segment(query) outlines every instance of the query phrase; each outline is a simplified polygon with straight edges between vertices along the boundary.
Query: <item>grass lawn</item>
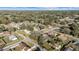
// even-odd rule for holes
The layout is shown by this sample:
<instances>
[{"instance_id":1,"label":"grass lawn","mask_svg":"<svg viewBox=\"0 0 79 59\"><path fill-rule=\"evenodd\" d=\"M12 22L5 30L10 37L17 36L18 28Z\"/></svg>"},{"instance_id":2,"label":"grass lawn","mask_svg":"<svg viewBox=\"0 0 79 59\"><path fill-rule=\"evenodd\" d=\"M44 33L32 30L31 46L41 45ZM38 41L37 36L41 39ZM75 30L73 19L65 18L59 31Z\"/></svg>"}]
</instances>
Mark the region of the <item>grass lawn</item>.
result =
<instances>
[{"instance_id":1,"label":"grass lawn","mask_svg":"<svg viewBox=\"0 0 79 59\"><path fill-rule=\"evenodd\" d=\"M26 37L30 36L22 30L18 30L17 33L24 35Z\"/></svg>"}]
</instances>

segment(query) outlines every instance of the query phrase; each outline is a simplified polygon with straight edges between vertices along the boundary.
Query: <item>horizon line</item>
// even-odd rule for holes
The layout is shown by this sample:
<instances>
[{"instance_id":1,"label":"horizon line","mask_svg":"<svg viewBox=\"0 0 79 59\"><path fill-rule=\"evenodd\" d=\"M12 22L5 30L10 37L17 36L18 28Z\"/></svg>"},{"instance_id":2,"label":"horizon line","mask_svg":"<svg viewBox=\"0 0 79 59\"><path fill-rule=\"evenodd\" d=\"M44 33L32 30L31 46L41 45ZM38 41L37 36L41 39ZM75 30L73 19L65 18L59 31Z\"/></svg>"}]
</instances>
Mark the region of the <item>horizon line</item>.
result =
<instances>
[{"instance_id":1,"label":"horizon line","mask_svg":"<svg viewBox=\"0 0 79 59\"><path fill-rule=\"evenodd\" d=\"M79 7L0 7L0 10L79 10Z\"/></svg>"}]
</instances>

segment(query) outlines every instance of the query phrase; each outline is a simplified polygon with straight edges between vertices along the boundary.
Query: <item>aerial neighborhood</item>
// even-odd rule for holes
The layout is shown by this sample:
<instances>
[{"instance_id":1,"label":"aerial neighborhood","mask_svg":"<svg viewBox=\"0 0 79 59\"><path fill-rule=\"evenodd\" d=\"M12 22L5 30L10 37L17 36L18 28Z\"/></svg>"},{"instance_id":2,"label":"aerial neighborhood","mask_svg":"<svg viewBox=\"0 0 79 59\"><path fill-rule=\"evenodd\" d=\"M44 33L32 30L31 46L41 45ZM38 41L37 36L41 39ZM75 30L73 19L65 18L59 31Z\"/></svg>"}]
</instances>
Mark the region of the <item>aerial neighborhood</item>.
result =
<instances>
[{"instance_id":1,"label":"aerial neighborhood","mask_svg":"<svg viewBox=\"0 0 79 59\"><path fill-rule=\"evenodd\" d=\"M45 10L47 11L0 11L0 51L79 51L79 11L74 11L76 10L72 11L49 11Z\"/></svg>"}]
</instances>

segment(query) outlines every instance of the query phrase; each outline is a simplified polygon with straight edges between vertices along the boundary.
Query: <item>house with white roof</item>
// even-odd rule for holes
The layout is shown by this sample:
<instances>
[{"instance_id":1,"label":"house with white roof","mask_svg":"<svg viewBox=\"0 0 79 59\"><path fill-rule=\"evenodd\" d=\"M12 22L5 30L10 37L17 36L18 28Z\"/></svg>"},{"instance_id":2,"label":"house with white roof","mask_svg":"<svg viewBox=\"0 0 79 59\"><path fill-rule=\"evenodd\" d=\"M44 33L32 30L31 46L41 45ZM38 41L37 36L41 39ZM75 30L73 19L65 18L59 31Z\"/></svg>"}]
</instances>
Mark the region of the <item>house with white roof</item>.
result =
<instances>
[{"instance_id":1,"label":"house with white roof","mask_svg":"<svg viewBox=\"0 0 79 59\"><path fill-rule=\"evenodd\" d=\"M9 38L11 40L17 40L17 37L14 35L10 35Z\"/></svg>"}]
</instances>

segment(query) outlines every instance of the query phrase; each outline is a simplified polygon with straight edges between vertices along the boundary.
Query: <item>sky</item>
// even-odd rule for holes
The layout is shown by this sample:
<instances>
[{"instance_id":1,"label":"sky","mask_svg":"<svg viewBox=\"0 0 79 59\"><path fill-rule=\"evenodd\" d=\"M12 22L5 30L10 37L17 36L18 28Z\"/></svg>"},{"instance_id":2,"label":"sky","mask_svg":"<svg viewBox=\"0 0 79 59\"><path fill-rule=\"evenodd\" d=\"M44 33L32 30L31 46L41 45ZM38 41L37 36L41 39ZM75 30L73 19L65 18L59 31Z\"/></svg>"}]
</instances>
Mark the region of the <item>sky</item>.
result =
<instances>
[{"instance_id":1,"label":"sky","mask_svg":"<svg viewBox=\"0 0 79 59\"><path fill-rule=\"evenodd\" d=\"M79 0L0 0L0 10L79 10L79 1L78 3Z\"/></svg>"},{"instance_id":2,"label":"sky","mask_svg":"<svg viewBox=\"0 0 79 59\"><path fill-rule=\"evenodd\" d=\"M71 7L79 7L79 0L0 0L0 7L24 7L22 6L27 7L39 7L37 6L43 7L41 6L46 7L62 7L60 6L64 7L68 7L66 6Z\"/></svg>"}]
</instances>

